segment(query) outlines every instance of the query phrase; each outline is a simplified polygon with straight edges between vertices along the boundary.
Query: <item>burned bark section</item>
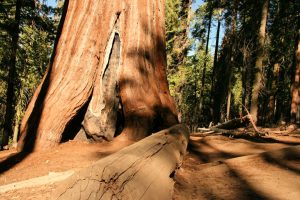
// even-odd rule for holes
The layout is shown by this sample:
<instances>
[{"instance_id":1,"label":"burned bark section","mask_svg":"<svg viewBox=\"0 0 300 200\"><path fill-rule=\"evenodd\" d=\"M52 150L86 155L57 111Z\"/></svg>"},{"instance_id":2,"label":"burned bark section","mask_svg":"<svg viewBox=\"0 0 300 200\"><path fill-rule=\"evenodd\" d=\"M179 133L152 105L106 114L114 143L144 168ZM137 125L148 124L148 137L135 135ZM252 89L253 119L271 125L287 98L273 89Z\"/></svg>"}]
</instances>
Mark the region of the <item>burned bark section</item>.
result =
<instances>
[{"instance_id":1,"label":"burned bark section","mask_svg":"<svg viewBox=\"0 0 300 200\"><path fill-rule=\"evenodd\" d=\"M120 62L120 53L121 43L120 38L118 33L114 33L114 37L109 54L109 58L102 74L101 75L101 101L100 99L101 111L100 116L97 116L88 109L86 113L82 124L85 131L87 135L91 136L94 140L98 141L105 140L111 141L113 138L116 132L121 132L123 120L122 113L122 106L121 99L119 94L118 77L118 73Z\"/></svg>"}]
</instances>

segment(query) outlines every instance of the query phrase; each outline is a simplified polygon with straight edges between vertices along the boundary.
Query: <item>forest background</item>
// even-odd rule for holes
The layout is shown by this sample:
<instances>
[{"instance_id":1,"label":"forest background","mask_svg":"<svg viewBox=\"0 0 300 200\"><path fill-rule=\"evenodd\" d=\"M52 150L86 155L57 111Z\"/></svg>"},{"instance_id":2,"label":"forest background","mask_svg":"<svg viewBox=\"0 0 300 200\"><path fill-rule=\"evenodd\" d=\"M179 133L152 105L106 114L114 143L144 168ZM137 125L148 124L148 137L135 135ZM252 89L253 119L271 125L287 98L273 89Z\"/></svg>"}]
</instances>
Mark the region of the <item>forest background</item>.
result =
<instances>
[{"instance_id":1,"label":"forest background","mask_svg":"<svg viewBox=\"0 0 300 200\"><path fill-rule=\"evenodd\" d=\"M198 127L207 126L212 122L216 124L230 119L247 115L249 111L259 126L274 126L290 123L296 124L300 122L299 86L300 56L299 37L300 19L300 2L296 0L265 0L261 1L243 0L207 0L203 1L181 0L166 0L166 18L167 72L171 93L176 102L181 121L189 125L193 131ZM0 147L17 141L20 123L27 106L47 67L53 48L57 28L60 18L63 1L13 0L1 0L0 5Z\"/></svg>"}]
</instances>

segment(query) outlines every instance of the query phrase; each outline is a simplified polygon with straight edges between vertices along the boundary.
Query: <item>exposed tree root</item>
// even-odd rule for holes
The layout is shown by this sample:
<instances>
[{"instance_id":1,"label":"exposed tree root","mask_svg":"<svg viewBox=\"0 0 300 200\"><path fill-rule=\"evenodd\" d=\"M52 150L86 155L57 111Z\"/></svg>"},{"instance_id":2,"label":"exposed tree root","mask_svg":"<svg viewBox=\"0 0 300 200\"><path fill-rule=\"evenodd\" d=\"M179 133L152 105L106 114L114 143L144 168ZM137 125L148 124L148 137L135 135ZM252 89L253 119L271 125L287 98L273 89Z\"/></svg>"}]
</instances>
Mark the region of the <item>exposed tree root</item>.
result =
<instances>
[{"instance_id":1,"label":"exposed tree root","mask_svg":"<svg viewBox=\"0 0 300 200\"><path fill-rule=\"evenodd\" d=\"M189 131L184 125L177 125L154 134L112 155L100 160L92 165L75 173L64 181L60 183L51 196L54 199L172 199L174 181L172 179L176 170L180 167L182 160L187 148Z\"/></svg>"}]
</instances>

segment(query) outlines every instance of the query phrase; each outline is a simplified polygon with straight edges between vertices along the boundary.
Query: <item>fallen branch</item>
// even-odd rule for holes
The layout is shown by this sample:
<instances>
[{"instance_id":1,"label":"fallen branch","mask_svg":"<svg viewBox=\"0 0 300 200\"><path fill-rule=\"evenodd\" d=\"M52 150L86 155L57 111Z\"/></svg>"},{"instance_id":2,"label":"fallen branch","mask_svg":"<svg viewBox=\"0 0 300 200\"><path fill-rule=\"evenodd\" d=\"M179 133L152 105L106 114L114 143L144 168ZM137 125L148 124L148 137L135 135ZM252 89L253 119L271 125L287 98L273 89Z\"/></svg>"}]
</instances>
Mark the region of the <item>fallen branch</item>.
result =
<instances>
[{"instance_id":1,"label":"fallen branch","mask_svg":"<svg viewBox=\"0 0 300 200\"><path fill-rule=\"evenodd\" d=\"M248 115L247 115L254 129L259 136L263 136L266 134L263 132L259 131L256 125L256 124L253 119L252 116L246 107L246 105L245 107L242 103L242 105L245 109Z\"/></svg>"}]
</instances>

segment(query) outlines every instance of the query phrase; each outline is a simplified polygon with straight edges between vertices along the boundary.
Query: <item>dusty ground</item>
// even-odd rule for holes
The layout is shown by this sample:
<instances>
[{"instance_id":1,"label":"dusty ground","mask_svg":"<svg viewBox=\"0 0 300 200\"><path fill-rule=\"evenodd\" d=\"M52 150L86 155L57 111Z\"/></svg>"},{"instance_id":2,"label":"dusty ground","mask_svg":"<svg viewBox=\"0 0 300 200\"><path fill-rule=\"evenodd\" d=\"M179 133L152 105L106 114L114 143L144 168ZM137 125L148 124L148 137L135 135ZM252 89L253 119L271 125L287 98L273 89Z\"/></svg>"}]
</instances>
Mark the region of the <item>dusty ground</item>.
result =
<instances>
[{"instance_id":1,"label":"dusty ground","mask_svg":"<svg viewBox=\"0 0 300 200\"><path fill-rule=\"evenodd\" d=\"M13 166L8 170L4 169L5 167L3 161L7 159L7 157L11 156L16 152L12 150L8 151L0 152L0 186L19 181L27 179L46 175L52 172L61 172L66 171L71 169L76 170L87 166L96 161L117 151L130 144L126 141L119 140L119 141L100 143L102 144L84 142L70 141L61 145L54 149L49 151L44 152L32 153L28 155L23 159L23 157L17 158L21 161L15 164L10 162L7 164Z\"/></svg>"},{"instance_id":2,"label":"dusty ground","mask_svg":"<svg viewBox=\"0 0 300 200\"><path fill-rule=\"evenodd\" d=\"M228 200L241 199L245 200L249 199L282 199L293 200L300 199L300 139L299 135L287 136L274 136L254 141L242 139L235 139L222 136L191 137L188 154L185 158L182 167L175 176L176 181L174 199L224 199Z\"/></svg>"},{"instance_id":3,"label":"dusty ground","mask_svg":"<svg viewBox=\"0 0 300 200\"><path fill-rule=\"evenodd\" d=\"M174 199L268 199L299 199L300 195L300 134L295 134L288 136L279 136L273 135L263 139L257 140L235 139L222 136L191 137L188 153L185 157L182 167L175 176L176 183L174 193ZM20 162L16 164L12 163L5 163L7 157L13 155L13 151L0 152L0 186L27 179L47 175L51 172L61 172L69 170L77 170L89 165L97 160L113 153L128 145L128 142L122 141L100 144L90 144L82 142L71 141L47 152L37 153L33 153L20 158ZM53 190L52 185L35 188L28 188L17 191L19 192L12 191L0 194L0 199L41 199L41 195L48 193L46 191ZM44 200L50 198L49 196L42 196Z\"/></svg>"}]
</instances>

